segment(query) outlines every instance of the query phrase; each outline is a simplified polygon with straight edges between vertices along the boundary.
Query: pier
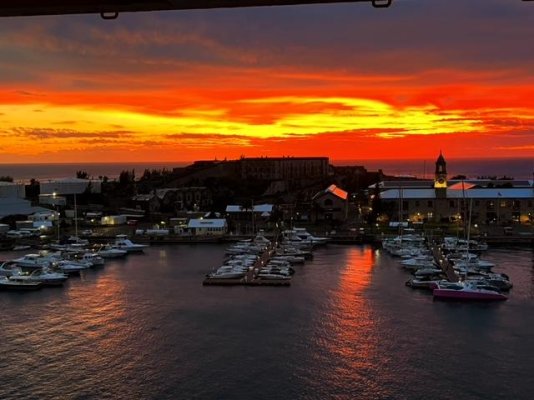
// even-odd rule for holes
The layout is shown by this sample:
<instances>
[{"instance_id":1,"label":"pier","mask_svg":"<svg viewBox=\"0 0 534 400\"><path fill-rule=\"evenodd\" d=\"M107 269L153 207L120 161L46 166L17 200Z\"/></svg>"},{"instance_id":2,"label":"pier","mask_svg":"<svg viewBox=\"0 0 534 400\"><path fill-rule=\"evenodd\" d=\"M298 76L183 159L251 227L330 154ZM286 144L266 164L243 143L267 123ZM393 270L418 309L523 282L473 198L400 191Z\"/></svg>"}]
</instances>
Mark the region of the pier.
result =
<instances>
[{"instance_id":1,"label":"pier","mask_svg":"<svg viewBox=\"0 0 534 400\"><path fill-rule=\"evenodd\" d=\"M223 278L215 278L208 276L203 280L203 285L208 286L212 285L217 286L235 286L239 285L244 286L282 286L287 287L291 285L291 278L287 279L267 279L258 277L259 272L262 267L268 263L275 250L276 242L269 245L266 251L263 252L242 278L231 279Z\"/></svg>"},{"instance_id":2,"label":"pier","mask_svg":"<svg viewBox=\"0 0 534 400\"><path fill-rule=\"evenodd\" d=\"M436 244L431 244L431 250L435 261L439 266L447 277L447 280L451 282L458 282L459 278L454 269L452 264L443 253L442 249Z\"/></svg>"}]
</instances>

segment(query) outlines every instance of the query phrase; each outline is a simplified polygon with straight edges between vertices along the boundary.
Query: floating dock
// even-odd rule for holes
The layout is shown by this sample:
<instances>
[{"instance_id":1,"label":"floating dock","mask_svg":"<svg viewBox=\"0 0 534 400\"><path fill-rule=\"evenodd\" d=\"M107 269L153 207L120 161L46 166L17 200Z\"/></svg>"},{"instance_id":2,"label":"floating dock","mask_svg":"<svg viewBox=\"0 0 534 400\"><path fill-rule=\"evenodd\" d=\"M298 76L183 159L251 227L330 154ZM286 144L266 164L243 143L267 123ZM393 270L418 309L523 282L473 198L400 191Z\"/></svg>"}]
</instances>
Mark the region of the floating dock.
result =
<instances>
[{"instance_id":1,"label":"floating dock","mask_svg":"<svg viewBox=\"0 0 534 400\"><path fill-rule=\"evenodd\" d=\"M211 278L207 278L203 281L203 285L208 286L258 286L282 286L287 287L291 285L291 280L289 279L271 280L273 279L255 279L251 281L248 281L243 278L239 279L223 279Z\"/></svg>"},{"instance_id":2,"label":"floating dock","mask_svg":"<svg viewBox=\"0 0 534 400\"><path fill-rule=\"evenodd\" d=\"M258 259L242 278L236 279L213 278L208 276L204 279L203 284L207 286L211 285L220 286L235 286L239 285L244 286L282 286L286 287L291 285L291 278L287 279L267 279L258 277L259 272L262 267L267 264L274 252L275 245L271 244L268 248Z\"/></svg>"}]
</instances>

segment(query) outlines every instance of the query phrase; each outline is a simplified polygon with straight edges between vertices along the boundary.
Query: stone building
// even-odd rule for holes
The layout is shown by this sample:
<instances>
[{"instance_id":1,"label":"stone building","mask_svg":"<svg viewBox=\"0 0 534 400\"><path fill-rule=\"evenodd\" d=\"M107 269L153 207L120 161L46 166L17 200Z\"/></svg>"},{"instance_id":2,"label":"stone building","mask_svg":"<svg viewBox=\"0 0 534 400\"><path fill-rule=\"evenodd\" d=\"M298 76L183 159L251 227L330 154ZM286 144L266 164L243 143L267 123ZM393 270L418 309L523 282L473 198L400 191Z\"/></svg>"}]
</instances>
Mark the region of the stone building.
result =
<instances>
[{"instance_id":1,"label":"stone building","mask_svg":"<svg viewBox=\"0 0 534 400\"><path fill-rule=\"evenodd\" d=\"M213 202L211 191L205 187L181 187L179 188L165 188L156 190L156 195L160 200L162 211L165 207L169 210L192 210L196 211L201 210L209 210Z\"/></svg>"},{"instance_id":2,"label":"stone building","mask_svg":"<svg viewBox=\"0 0 534 400\"><path fill-rule=\"evenodd\" d=\"M259 158L243 158L240 160L241 168L241 178L248 178L270 180L285 180L310 179L327 177L329 170L329 157L261 157Z\"/></svg>"},{"instance_id":3,"label":"stone building","mask_svg":"<svg viewBox=\"0 0 534 400\"><path fill-rule=\"evenodd\" d=\"M472 223L489 224L495 224L532 223L534 215L534 185L532 181L518 180L509 180L468 179L448 181L445 157L441 153L436 162L436 166L434 180L382 182L380 186L382 190L379 195L383 208L382 218L390 221L435 222L452 222L470 219Z\"/></svg>"}]
</instances>

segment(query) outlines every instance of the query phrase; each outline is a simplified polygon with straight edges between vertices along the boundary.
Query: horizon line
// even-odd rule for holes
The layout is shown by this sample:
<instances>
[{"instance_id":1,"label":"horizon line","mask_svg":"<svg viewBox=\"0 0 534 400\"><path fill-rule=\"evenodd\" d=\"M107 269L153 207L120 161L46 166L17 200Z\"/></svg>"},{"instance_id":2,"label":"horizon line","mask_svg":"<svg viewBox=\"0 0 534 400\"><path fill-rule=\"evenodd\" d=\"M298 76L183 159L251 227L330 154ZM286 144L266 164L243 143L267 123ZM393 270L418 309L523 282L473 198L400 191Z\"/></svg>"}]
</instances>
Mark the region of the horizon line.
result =
<instances>
[{"instance_id":1,"label":"horizon line","mask_svg":"<svg viewBox=\"0 0 534 400\"><path fill-rule=\"evenodd\" d=\"M179 164L194 163L200 161L237 161L242 158L228 159L210 159L188 160L145 161L137 161L133 160L129 161L107 162L90 161L84 162L16 162L4 163L0 162L0 166L21 165L95 165L140 164L166 164L181 163ZM328 158L331 163L347 162L374 161L423 161L432 160L434 157L424 158L374 158L332 159L327 156L280 156L268 157L267 155L266 159L273 158L311 158L324 157ZM493 160L518 159L525 160L530 159L534 161L534 156L526 156L524 157L447 157L448 160ZM246 158L262 158L261 157L243 157Z\"/></svg>"}]
</instances>

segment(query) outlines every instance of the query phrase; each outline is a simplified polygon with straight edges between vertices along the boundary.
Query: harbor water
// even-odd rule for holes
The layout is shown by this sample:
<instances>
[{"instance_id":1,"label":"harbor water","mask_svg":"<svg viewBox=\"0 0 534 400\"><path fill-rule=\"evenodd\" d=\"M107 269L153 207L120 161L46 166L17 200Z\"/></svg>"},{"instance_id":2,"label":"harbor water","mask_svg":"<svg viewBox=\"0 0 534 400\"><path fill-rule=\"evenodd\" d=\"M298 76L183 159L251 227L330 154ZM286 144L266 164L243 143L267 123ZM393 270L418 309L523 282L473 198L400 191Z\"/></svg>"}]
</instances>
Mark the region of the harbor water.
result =
<instances>
[{"instance_id":1,"label":"harbor water","mask_svg":"<svg viewBox=\"0 0 534 400\"><path fill-rule=\"evenodd\" d=\"M131 255L125 260L108 260L106 266L69 279L65 286L28 293L0 292L0 399L436 399L531 399L534 382L534 254L531 248L492 249L483 257L498 264L494 271L507 273L514 284L507 301L493 304L437 302L428 292L414 290L403 285L409 277L394 258L370 246L329 245L315 251L315 259L297 267L290 287L201 286L205 275L222 262L225 246L206 245L152 246L142 255ZM15 253L1 253L2 258L11 258Z\"/></svg>"}]
</instances>

